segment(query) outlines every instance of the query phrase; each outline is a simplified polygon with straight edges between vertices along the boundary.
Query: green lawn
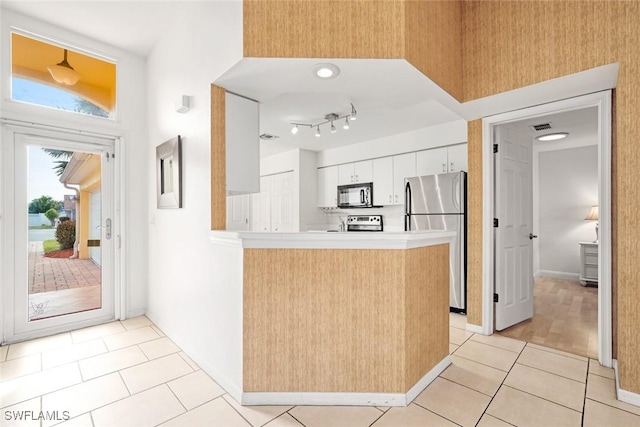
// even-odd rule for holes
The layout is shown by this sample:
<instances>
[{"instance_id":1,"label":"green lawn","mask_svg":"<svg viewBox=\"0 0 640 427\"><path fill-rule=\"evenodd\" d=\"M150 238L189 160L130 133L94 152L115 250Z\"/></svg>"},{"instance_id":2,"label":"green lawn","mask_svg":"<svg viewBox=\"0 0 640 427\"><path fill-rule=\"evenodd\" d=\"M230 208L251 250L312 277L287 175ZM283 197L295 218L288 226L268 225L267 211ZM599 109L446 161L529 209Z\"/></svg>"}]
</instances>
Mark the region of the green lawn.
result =
<instances>
[{"instance_id":1,"label":"green lawn","mask_svg":"<svg viewBox=\"0 0 640 427\"><path fill-rule=\"evenodd\" d=\"M46 240L43 243L44 254L60 249L60 244L56 241L58 240Z\"/></svg>"},{"instance_id":2,"label":"green lawn","mask_svg":"<svg viewBox=\"0 0 640 427\"><path fill-rule=\"evenodd\" d=\"M55 228L55 227L48 225L41 225L39 226L30 226L29 228L30 230L37 229L51 229Z\"/></svg>"}]
</instances>

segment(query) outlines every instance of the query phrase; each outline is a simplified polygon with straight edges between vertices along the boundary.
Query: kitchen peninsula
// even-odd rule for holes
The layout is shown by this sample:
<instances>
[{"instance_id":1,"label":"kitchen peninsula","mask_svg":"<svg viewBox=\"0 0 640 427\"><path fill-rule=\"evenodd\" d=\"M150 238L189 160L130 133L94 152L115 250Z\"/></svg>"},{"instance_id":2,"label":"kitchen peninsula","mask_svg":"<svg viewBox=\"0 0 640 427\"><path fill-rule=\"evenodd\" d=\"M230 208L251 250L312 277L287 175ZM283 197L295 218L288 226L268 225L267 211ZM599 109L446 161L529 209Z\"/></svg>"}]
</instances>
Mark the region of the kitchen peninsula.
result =
<instances>
[{"instance_id":1,"label":"kitchen peninsula","mask_svg":"<svg viewBox=\"0 0 640 427\"><path fill-rule=\"evenodd\" d=\"M230 259L229 268L239 270L229 275L231 288L239 286L243 293L233 292L242 307L241 326L234 329L242 331L242 367L236 397L243 404L314 404L404 406L411 402L449 363L449 245L456 233L443 231L364 233L276 233L211 231L211 241L217 248L228 247Z\"/></svg>"}]
</instances>

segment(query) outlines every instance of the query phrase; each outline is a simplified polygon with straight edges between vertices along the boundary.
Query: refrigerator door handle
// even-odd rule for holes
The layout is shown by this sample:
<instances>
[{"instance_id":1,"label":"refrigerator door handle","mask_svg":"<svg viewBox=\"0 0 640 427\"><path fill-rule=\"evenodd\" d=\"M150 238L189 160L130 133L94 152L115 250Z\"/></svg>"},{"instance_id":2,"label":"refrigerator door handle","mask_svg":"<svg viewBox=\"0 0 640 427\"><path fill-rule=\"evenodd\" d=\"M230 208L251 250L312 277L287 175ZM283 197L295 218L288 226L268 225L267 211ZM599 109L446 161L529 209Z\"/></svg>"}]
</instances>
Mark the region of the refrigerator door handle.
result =
<instances>
[{"instance_id":1,"label":"refrigerator door handle","mask_svg":"<svg viewBox=\"0 0 640 427\"><path fill-rule=\"evenodd\" d=\"M409 182L407 182L405 186L405 231L410 231L411 229L411 197L412 199L411 191L411 187Z\"/></svg>"}]
</instances>

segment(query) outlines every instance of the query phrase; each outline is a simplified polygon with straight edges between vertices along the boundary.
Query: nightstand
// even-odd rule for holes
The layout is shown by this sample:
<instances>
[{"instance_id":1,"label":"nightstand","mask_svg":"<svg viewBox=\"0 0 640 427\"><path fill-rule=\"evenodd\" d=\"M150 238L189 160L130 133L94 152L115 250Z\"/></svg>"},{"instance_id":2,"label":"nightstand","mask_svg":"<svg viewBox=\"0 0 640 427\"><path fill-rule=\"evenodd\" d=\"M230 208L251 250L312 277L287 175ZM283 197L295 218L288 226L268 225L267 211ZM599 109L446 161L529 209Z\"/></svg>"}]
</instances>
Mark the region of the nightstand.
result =
<instances>
[{"instance_id":1,"label":"nightstand","mask_svg":"<svg viewBox=\"0 0 640 427\"><path fill-rule=\"evenodd\" d=\"M588 284L598 284L598 243L590 242L579 242L580 248L581 269L580 276L580 282L582 286L586 286Z\"/></svg>"}]
</instances>

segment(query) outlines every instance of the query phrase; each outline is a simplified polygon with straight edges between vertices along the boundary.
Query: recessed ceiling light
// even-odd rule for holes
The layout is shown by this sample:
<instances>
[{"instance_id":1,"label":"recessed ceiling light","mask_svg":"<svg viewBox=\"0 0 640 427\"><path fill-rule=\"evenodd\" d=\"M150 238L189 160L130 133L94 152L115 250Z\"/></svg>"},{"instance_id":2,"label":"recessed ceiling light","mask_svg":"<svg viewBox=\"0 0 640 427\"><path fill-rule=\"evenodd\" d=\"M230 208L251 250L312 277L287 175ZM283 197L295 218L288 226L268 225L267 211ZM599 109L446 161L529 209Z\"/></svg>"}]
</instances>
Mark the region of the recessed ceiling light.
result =
<instances>
[{"instance_id":1,"label":"recessed ceiling light","mask_svg":"<svg viewBox=\"0 0 640 427\"><path fill-rule=\"evenodd\" d=\"M538 136L535 138L540 141L550 141L559 140L565 138L570 134L566 132L557 132L549 134Z\"/></svg>"},{"instance_id":2,"label":"recessed ceiling light","mask_svg":"<svg viewBox=\"0 0 640 427\"><path fill-rule=\"evenodd\" d=\"M322 63L320 64L316 64L313 68L314 75L319 78L324 80L336 78L340 73L340 69L336 65L329 63Z\"/></svg>"}]
</instances>

